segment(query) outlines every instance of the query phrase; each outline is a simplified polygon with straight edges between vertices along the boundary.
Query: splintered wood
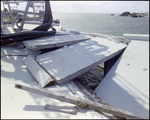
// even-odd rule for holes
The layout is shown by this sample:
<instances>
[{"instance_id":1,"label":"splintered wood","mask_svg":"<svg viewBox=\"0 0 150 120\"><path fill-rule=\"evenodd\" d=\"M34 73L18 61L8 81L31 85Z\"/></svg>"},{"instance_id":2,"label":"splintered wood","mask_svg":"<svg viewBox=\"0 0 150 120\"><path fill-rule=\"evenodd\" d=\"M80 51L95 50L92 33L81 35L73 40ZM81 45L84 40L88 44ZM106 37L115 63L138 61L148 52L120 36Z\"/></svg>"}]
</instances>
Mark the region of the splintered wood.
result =
<instances>
[{"instance_id":1,"label":"splintered wood","mask_svg":"<svg viewBox=\"0 0 150 120\"><path fill-rule=\"evenodd\" d=\"M61 93L59 93L51 91L47 91L43 89L32 86L25 86L17 84L15 84L15 86L16 88L24 90L38 94L48 97L53 98L59 100L63 102L66 102L77 105L79 107L83 108L87 108L92 109L97 111L109 113L114 115L117 116L125 118L139 118L135 116L131 113L127 111L121 109L115 108L111 106L107 105L105 105L98 103L92 102L88 100L84 100L77 98Z\"/></svg>"}]
</instances>

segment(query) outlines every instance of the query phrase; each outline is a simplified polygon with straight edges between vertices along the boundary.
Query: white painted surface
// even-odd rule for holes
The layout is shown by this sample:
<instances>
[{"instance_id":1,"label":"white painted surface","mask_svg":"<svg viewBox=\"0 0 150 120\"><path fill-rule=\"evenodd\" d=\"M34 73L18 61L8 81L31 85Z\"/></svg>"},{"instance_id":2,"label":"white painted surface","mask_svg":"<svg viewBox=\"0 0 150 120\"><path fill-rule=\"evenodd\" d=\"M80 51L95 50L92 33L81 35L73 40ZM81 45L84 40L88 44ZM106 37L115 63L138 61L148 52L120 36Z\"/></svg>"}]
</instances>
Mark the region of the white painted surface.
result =
<instances>
[{"instance_id":1,"label":"white painted surface","mask_svg":"<svg viewBox=\"0 0 150 120\"><path fill-rule=\"evenodd\" d=\"M138 40L145 41L143 40L149 41L149 34L123 34L124 37L134 40Z\"/></svg>"},{"instance_id":2,"label":"white painted surface","mask_svg":"<svg viewBox=\"0 0 150 120\"><path fill-rule=\"evenodd\" d=\"M31 81L36 81L30 73L30 72L25 69L27 69L23 62L23 58L26 58L22 56L5 56L7 57L2 57L1 60L1 86L13 85L14 82L18 82L22 81L24 83L33 82ZM2 91L1 92L2 94Z\"/></svg>"},{"instance_id":3,"label":"white painted surface","mask_svg":"<svg viewBox=\"0 0 150 120\"><path fill-rule=\"evenodd\" d=\"M30 118L37 119L42 119L47 118L45 119L58 118L66 118L78 116L83 116L87 111L91 112L91 110L88 110L84 112L84 108L77 109L77 113L74 115L69 114L60 112L57 112L52 110L48 110L44 109L44 108L46 104L50 104L60 106L74 106L74 105L67 103L63 102L36 94L17 89L14 87L16 82L17 83L23 85L28 85L40 87L39 83L37 82L26 66L23 62L24 56L6 56L1 58L1 118L4 119L32 119ZM60 85L56 85L44 88L44 89L53 91L55 92L64 93L68 95L72 95L74 98L74 95L67 86L66 84ZM8 51L6 46L5 50Z\"/></svg>"},{"instance_id":4,"label":"white painted surface","mask_svg":"<svg viewBox=\"0 0 150 120\"><path fill-rule=\"evenodd\" d=\"M26 65L31 73L34 77L39 83L41 87L45 87L48 83L53 82L53 80L49 74L45 72L46 71L42 69L44 68L41 68L37 62L30 56L27 57L23 60Z\"/></svg>"},{"instance_id":5,"label":"white painted surface","mask_svg":"<svg viewBox=\"0 0 150 120\"><path fill-rule=\"evenodd\" d=\"M22 49L28 53L28 55L35 56L36 56L42 53L42 51L34 51L30 49L26 48Z\"/></svg>"},{"instance_id":6,"label":"white painted surface","mask_svg":"<svg viewBox=\"0 0 150 120\"><path fill-rule=\"evenodd\" d=\"M113 42L103 38L93 38L90 40L85 41L69 46L65 47L61 49L56 50L40 55L36 56L36 62L37 60L40 64L59 84L62 84L73 79L74 78L86 72L100 64L113 57L117 54L120 53L121 50L127 46L125 45L120 43L120 44Z\"/></svg>"},{"instance_id":7,"label":"white painted surface","mask_svg":"<svg viewBox=\"0 0 150 120\"><path fill-rule=\"evenodd\" d=\"M91 38L79 35L60 35L56 36L46 36L38 38L28 41L24 41L23 44L28 48L34 50L46 49L50 48L63 47L63 46L72 44L82 41L90 39Z\"/></svg>"},{"instance_id":8,"label":"white painted surface","mask_svg":"<svg viewBox=\"0 0 150 120\"><path fill-rule=\"evenodd\" d=\"M111 69L106 76L95 90L96 93L101 97L109 104L112 106L129 111L136 115L137 117L144 118L149 118L149 41L139 41L133 40L126 49L121 57L122 58L119 58L115 64Z\"/></svg>"},{"instance_id":9,"label":"white painted surface","mask_svg":"<svg viewBox=\"0 0 150 120\"><path fill-rule=\"evenodd\" d=\"M14 47L6 46L2 46L1 44L1 57L7 56L10 55L26 55L24 56L28 55L27 52L26 52L22 49L18 49Z\"/></svg>"},{"instance_id":10,"label":"white painted surface","mask_svg":"<svg viewBox=\"0 0 150 120\"><path fill-rule=\"evenodd\" d=\"M8 34L15 33L11 25L11 24L7 25L4 26L4 24L2 30L4 32L2 33Z\"/></svg>"},{"instance_id":11,"label":"white painted surface","mask_svg":"<svg viewBox=\"0 0 150 120\"><path fill-rule=\"evenodd\" d=\"M90 33L90 35L102 38L106 38L110 35L102 34L94 33Z\"/></svg>"}]
</instances>

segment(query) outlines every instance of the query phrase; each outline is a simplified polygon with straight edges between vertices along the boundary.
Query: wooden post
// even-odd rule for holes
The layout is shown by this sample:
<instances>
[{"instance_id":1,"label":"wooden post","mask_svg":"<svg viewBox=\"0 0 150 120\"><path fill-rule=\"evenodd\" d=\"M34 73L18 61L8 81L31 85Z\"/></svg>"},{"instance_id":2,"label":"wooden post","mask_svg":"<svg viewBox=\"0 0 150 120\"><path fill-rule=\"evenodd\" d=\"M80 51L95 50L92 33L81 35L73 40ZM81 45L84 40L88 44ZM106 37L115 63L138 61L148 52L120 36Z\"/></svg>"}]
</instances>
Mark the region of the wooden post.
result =
<instances>
[{"instance_id":1,"label":"wooden post","mask_svg":"<svg viewBox=\"0 0 150 120\"><path fill-rule=\"evenodd\" d=\"M63 93L59 93L43 89L31 86L31 87L21 85L17 84L15 84L15 86L16 88L24 90L38 94L48 97L53 98L59 100L63 102L66 102L74 104L78 106L79 107L83 108L87 108L102 112L106 112L114 115L117 116L125 118L129 118L129 119L133 118L137 118L140 119L131 113L131 112L116 108L113 107L108 105L104 105L99 103L92 102L88 100L82 100L78 98L70 96L67 95Z\"/></svg>"}]
</instances>

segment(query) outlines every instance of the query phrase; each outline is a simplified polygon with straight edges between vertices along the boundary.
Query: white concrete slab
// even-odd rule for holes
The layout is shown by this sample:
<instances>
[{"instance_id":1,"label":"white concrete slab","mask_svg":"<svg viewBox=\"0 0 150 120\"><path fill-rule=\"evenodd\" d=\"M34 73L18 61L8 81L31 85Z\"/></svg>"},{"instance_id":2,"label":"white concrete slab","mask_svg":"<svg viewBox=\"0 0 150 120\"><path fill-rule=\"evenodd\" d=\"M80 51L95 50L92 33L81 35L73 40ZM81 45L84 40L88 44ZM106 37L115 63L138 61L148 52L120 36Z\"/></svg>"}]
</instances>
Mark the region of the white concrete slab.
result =
<instances>
[{"instance_id":1,"label":"white concrete slab","mask_svg":"<svg viewBox=\"0 0 150 120\"><path fill-rule=\"evenodd\" d=\"M58 100L53 99L29 92L24 91L17 89L13 86L17 83L23 85L28 85L40 87L39 83L37 82L26 66L23 62L24 56L10 56L6 56L1 58L1 118L4 119L32 119L30 118L37 119L52 119L57 118L61 119L66 118L78 116L82 116L86 113L87 116L87 111L89 111L88 115L89 114L93 115L99 115L93 110L85 109L83 108L77 109L77 113L74 115L68 114L66 113L49 110L44 109L45 105L47 104L59 106L74 106L74 105L67 103L58 101ZM64 93L68 95L72 95L72 97L76 97L75 96L70 89L71 88L68 88L66 84L60 85L55 84L57 85L50 86L43 89L54 91L55 92ZM103 116L100 113L99 117ZM6 49L7 52L7 46L5 49Z\"/></svg>"},{"instance_id":2,"label":"white concrete slab","mask_svg":"<svg viewBox=\"0 0 150 120\"><path fill-rule=\"evenodd\" d=\"M122 55L108 73L99 85L95 90L96 93L101 97L109 104L114 107L115 107L129 111L136 115L136 116L141 118L148 119L149 117L149 41L135 40L133 40L126 49Z\"/></svg>"},{"instance_id":3,"label":"white concrete slab","mask_svg":"<svg viewBox=\"0 0 150 120\"><path fill-rule=\"evenodd\" d=\"M43 52L41 51L34 51L30 49L26 48L22 49L28 53L28 55L35 56L39 55Z\"/></svg>"},{"instance_id":4,"label":"white concrete slab","mask_svg":"<svg viewBox=\"0 0 150 120\"><path fill-rule=\"evenodd\" d=\"M1 60L1 86L8 85L13 85L14 81L15 82L23 81L21 82L26 83L34 81L36 82L36 81L29 71L28 71L26 66L25 66L23 62L23 58L26 58L22 56L5 56L7 57L2 57Z\"/></svg>"},{"instance_id":5,"label":"white concrete slab","mask_svg":"<svg viewBox=\"0 0 150 120\"><path fill-rule=\"evenodd\" d=\"M41 87L45 87L48 83L54 84L54 82L50 75L41 67L40 66L31 56L26 57L24 60L23 60L26 65L31 73L34 77L39 83Z\"/></svg>"},{"instance_id":6,"label":"white concrete slab","mask_svg":"<svg viewBox=\"0 0 150 120\"><path fill-rule=\"evenodd\" d=\"M111 35L103 34L95 33L91 33L89 34L96 37L105 38L106 38L110 36Z\"/></svg>"},{"instance_id":7,"label":"white concrete slab","mask_svg":"<svg viewBox=\"0 0 150 120\"><path fill-rule=\"evenodd\" d=\"M43 68L54 78L57 83L62 84L73 79L74 78L86 72L100 64L104 62L118 54L127 46L125 45L120 43L120 44L110 41L104 38L93 38L90 40L85 41L69 46L65 47L61 49L56 50L40 55L36 56L36 61L38 61Z\"/></svg>"},{"instance_id":8,"label":"white concrete slab","mask_svg":"<svg viewBox=\"0 0 150 120\"><path fill-rule=\"evenodd\" d=\"M149 34L123 34L124 37L134 40L139 40L146 41L144 40L149 41Z\"/></svg>"},{"instance_id":9,"label":"white concrete slab","mask_svg":"<svg viewBox=\"0 0 150 120\"><path fill-rule=\"evenodd\" d=\"M7 25L3 25L3 28L2 29L3 33L8 34L15 33L13 29L11 24Z\"/></svg>"},{"instance_id":10,"label":"white concrete slab","mask_svg":"<svg viewBox=\"0 0 150 120\"><path fill-rule=\"evenodd\" d=\"M28 41L24 41L23 44L28 48L34 50L46 49L50 48L63 47L63 46L72 44L86 40L90 39L89 37L85 37L80 35L61 35L57 36L46 36L38 38Z\"/></svg>"},{"instance_id":11,"label":"white concrete slab","mask_svg":"<svg viewBox=\"0 0 150 120\"><path fill-rule=\"evenodd\" d=\"M69 116L80 116L85 114L87 112L83 112L77 109L77 113L74 115L69 114L60 112L57 112L52 110L48 110L44 109L45 105L48 104L59 106L74 106L71 104L63 102L36 94L24 91L17 89L14 87L15 83L21 84L24 85L28 85L40 87L40 86L29 71L27 67L24 65L23 61L24 57L20 56L7 56L2 58L1 59L1 118L4 119L32 119L30 118L37 119L42 119L61 118L69 118ZM60 85L56 85L45 88L44 89L53 91L55 92L64 93L68 95L72 95L74 97L73 93L70 90L66 85L67 84Z\"/></svg>"},{"instance_id":12,"label":"white concrete slab","mask_svg":"<svg viewBox=\"0 0 150 120\"><path fill-rule=\"evenodd\" d=\"M10 55L22 55L26 56L29 54L26 52L22 49L18 49L14 47L8 46L1 46L1 57L7 56Z\"/></svg>"}]
</instances>

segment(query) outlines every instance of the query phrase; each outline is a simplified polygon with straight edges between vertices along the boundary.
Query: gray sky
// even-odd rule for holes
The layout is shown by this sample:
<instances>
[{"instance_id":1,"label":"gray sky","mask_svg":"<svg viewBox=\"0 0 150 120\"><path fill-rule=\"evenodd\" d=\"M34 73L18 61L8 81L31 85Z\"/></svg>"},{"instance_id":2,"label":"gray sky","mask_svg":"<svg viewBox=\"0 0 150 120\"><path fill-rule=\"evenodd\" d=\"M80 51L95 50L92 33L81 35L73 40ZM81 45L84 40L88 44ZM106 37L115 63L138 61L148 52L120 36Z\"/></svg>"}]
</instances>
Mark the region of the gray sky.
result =
<instances>
[{"instance_id":1,"label":"gray sky","mask_svg":"<svg viewBox=\"0 0 150 120\"><path fill-rule=\"evenodd\" d=\"M126 11L133 12L149 12L149 1L51 1L51 7L53 12L82 12L103 13L121 13Z\"/></svg>"},{"instance_id":2,"label":"gray sky","mask_svg":"<svg viewBox=\"0 0 150 120\"><path fill-rule=\"evenodd\" d=\"M83 13L81 12L88 13L121 13L126 11L133 12L149 12L149 1L50 1L51 5L52 12L72 12ZM22 7L25 6L25 3L23 3L19 5ZM1 5L1 9L3 9L2 3Z\"/></svg>"}]
</instances>

